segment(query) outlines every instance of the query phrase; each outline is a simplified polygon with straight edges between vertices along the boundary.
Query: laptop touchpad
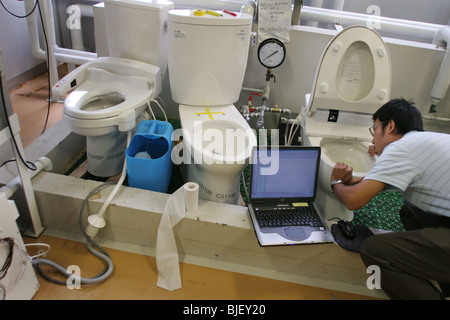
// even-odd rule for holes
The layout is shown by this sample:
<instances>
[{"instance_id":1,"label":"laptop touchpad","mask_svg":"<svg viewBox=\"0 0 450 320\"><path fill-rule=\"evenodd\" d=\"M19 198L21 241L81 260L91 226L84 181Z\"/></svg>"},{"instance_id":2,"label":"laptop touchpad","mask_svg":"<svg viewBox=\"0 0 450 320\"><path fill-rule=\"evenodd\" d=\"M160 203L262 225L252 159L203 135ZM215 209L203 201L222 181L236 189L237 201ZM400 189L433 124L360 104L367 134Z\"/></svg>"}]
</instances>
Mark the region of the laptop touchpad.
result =
<instances>
[{"instance_id":1,"label":"laptop touchpad","mask_svg":"<svg viewBox=\"0 0 450 320\"><path fill-rule=\"evenodd\" d=\"M293 240L302 240L306 238L305 232L304 232L302 228L285 228L286 236L288 239Z\"/></svg>"}]
</instances>

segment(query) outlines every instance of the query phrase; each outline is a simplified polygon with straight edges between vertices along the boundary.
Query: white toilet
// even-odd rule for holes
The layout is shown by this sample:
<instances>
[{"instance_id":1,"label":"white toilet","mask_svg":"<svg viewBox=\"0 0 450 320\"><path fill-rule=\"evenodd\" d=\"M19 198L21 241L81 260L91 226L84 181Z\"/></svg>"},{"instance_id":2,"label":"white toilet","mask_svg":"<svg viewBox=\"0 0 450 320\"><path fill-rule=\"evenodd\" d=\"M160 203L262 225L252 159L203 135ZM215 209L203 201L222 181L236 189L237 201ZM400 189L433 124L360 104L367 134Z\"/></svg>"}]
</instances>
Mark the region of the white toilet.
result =
<instances>
[{"instance_id":1,"label":"white toilet","mask_svg":"<svg viewBox=\"0 0 450 320\"><path fill-rule=\"evenodd\" d=\"M87 148L88 170L93 176L108 177L116 175L122 171L125 155L127 131L134 129L148 103L160 94L163 76L167 68L167 14L174 6L173 2L162 0L147 1L137 0L104 0L105 28L107 34L109 57L102 57L92 62L86 63L71 72L53 87L53 93L60 96L74 89L64 101L64 119L74 133L87 136Z\"/></svg>"},{"instance_id":2,"label":"white toilet","mask_svg":"<svg viewBox=\"0 0 450 320\"><path fill-rule=\"evenodd\" d=\"M135 129L136 121L146 107L148 102L160 94L161 90L160 73L158 67L141 62L122 58L103 57L82 65L61 79L52 89L54 94L61 96L67 92L73 90L67 97L64 102L63 118L73 132L87 137L87 146L88 172L99 177L108 177L116 175L122 171L126 145L126 132Z\"/></svg>"},{"instance_id":3,"label":"white toilet","mask_svg":"<svg viewBox=\"0 0 450 320\"><path fill-rule=\"evenodd\" d=\"M174 3L166 0L104 0L105 16L109 56L126 58L143 62L160 67L161 78L164 79L167 67L167 55L168 39L167 34L167 17L169 10L174 9Z\"/></svg>"},{"instance_id":4,"label":"white toilet","mask_svg":"<svg viewBox=\"0 0 450 320\"><path fill-rule=\"evenodd\" d=\"M390 99L391 75L391 66L389 53L385 44L378 34L372 30L364 27L356 26L345 29L335 36L327 46L321 58L316 74L311 94L306 95L307 115L304 119L302 131L304 145L321 146L321 157L319 187L315 203L325 220L336 218L352 221L353 217L353 212L349 210L334 197L330 186L330 175L336 162L343 162L353 167L353 176L365 176L376 160L367 154L368 148L371 144L372 137L367 129L373 125L372 116L375 111Z\"/></svg>"},{"instance_id":5,"label":"white toilet","mask_svg":"<svg viewBox=\"0 0 450 320\"><path fill-rule=\"evenodd\" d=\"M199 197L208 200L238 205L240 193L240 175L248 160L252 149L257 143L255 134L240 113L233 104L238 100L246 70L252 20L250 15L236 12L236 16L226 14L216 16L197 10L171 10L168 17L169 23L169 51L168 66L172 97L174 101L180 104L179 111L183 135L183 148L187 180L198 183L200 187Z\"/></svg>"}]
</instances>

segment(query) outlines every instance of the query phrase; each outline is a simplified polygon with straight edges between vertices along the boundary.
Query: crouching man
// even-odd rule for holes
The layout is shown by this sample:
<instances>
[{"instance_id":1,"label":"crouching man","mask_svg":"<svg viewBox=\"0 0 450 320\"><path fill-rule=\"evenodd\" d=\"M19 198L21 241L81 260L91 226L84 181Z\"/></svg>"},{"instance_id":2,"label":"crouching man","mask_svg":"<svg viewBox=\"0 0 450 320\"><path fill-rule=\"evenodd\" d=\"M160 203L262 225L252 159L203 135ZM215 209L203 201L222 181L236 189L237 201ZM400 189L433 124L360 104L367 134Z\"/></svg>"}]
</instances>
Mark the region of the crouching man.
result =
<instances>
[{"instance_id":1,"label":"crouching man","mask_svg":"<svg viewBox=\"0 0 450 320\"><path fill-rule=\"evenodd\" d=\"M352 177L352 168L343 163L336 163L331 175L332 187L335 195L350 211L361 208L380 192L386 188L395 188L403 191L404 204L400 211L400 218L407 231L382 234L367 238L360 249L360 255L366 266L377 265L381 272L381 287L391 299L445 299L450 282L450 134L423 131L422 118L419 111L410 103L402 99L394 99L382 106L373 116L373 126L368 129L374 138L368 154L375 153L380 156L366 177L357 179ZM434 280L438 282L442 291L429 281Z\"/></svg>"}]
</instances>

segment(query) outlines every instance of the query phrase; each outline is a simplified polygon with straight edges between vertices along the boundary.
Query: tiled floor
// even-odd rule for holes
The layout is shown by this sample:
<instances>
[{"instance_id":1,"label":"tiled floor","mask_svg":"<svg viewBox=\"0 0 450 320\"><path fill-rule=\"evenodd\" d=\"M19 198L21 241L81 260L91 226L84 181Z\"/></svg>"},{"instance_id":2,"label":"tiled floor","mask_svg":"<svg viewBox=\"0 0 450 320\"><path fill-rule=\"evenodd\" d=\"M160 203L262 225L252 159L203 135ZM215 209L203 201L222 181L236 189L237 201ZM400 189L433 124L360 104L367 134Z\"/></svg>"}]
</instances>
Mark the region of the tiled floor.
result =
<instances>
[{"instance_id":1,"label":"tiled floor","mask_svg":"<svg viewBox=\"0 0 450 320\"><path fill-rule=\"evenodd\" d=\"M114 263L114 270L111 276L102 284L83 287L79 290L70 290L65 286L50 283L39 276L40 288L33 298L37 300L54 299L81 299L86 300L109 299L190 299L194 300L207 299L280 299L285 300L316 299L324 300L345 299L370 299L372 298L331 290L318 288L242 274L187 264L181 264L183 288L170 292L156 286L157 276L156 262L154 257L110 249L107 249L111 256ZM13 109L18 115L21 127L21 135L24 146L28 145L42 133L48 108L47 98L48 94L47 75L43 74L10 92ZM39 239L24 238L25 242L43 242L51 245L51 249L46 258L64 266L75 264L80 266L83 277L91 277L104 268L103 264L87 251L86 244L42 235ZM47 128L61 119L63 105L59 103L51 103ZM60 72L63 73L67 70L62 66Z\"/></svg>"}]
</instances>

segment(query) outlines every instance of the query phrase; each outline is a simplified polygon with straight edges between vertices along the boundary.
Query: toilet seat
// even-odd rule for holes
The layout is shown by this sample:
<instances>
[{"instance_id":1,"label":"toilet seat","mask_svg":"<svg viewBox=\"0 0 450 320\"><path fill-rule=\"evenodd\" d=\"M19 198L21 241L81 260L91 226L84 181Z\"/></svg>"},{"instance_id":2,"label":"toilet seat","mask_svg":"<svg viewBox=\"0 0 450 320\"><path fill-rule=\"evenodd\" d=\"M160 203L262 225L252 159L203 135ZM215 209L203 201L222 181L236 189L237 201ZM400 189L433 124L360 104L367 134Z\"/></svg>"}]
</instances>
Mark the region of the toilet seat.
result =
<instances>
[{"instance_id":1,"label":"toilet seat","mask_svg":"<svg viewBox=\"0 0 450 320\"><path fill-rule=\"evenodd\" d=\"M347 209L334 195L330 187L330 178L335 162L345 162L353 167L353 175L361 177L367 174L375 160L366 153L372 139L368 129L372 124L372 114L380 107L390 99L391 69L389 53L384 43L377 33L367 28L354 26L343 30L331 40L323 54L315 77L311 94L306 96L306 104L308 111L302 130L305 145L321 146L321 162L319 174L319 185L315 203L325 220L332 219L336 217L349 221L353 220L353 212Z\"/></svg>"},{"instance_id":2,"label":"toilet seat","mask_svg":"<svg viewBox=\"0 0 450 320\"><path fill-rule=\"evenodd\" d=\"M389 52L380 36L374 31L365 27L356 26L343 29L327 46L319 63L314 82L311 95L307 97L308 116L306 120L306 135L313 136L344 138L355 138L361 140L371 140L367 127L371 125L372 121L371 115L382 105L390 99L391 75L391 66Z\"/></svg>"},{"instance_id":3,"label":"toilet seat","mask_svg":"<svg viewBox=\"0 0 450 320\"><path fill-rule=\"evenodd\" d=\"M115 130L126 131L133 129L135 125L135 120L142 112L148 102L158 95L161 89L159 67L132 60L119 58L104 57L85 64L71 72L54 86L54 93L59 96L70 90L74 90L66 98L64 104L64 118L75 133L88 136L93 136L106 134Z\"/></svg>"},{"instance_id":4,"label":"toilet seat","mask_svg":"<svg viewBox=\"0 0 450 320\"><path fill-rule=\"evenodd\" d=\"M184 137L185 146L203 159L208 164L245 164L251 153L252 148L257 145L256 137L248 123L242 116L233 104L219 106L205 107L182 105L179 106L181 125L184 131ZM214 140L216 134L222 135L224 139L231 137L238 139L243 138L246 145L233 144L226 140L219 142ZM222 142L223 152L214 148L212 144L216 142L219 150ZM227 137L227 130L230 130L229 135ZM230 146L236 147L231 150Z\"/></svg>"}]
</instances>

